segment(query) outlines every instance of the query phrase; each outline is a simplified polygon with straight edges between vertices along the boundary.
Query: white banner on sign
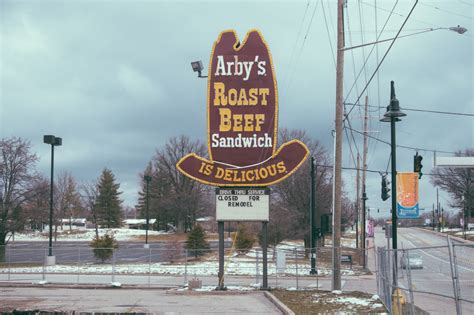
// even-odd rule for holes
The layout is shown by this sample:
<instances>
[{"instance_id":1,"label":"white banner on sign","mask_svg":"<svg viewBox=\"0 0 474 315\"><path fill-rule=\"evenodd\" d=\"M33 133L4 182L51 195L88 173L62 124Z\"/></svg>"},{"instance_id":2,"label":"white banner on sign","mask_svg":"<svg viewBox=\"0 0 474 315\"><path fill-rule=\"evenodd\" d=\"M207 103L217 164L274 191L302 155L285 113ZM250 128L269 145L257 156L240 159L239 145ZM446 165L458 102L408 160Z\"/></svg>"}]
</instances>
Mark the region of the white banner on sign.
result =
<instances>
[{"instance_id":1,"label":"white banner on sign","mask_svg":"<svg viewBox=\"0 0 474 315\"><path fill-rule=\"evenodd\" d=\"M269 221L269 196L265 189L225 189L221 188L216 193L216 217L217 221Z\"/></svg>"}]
</instances>

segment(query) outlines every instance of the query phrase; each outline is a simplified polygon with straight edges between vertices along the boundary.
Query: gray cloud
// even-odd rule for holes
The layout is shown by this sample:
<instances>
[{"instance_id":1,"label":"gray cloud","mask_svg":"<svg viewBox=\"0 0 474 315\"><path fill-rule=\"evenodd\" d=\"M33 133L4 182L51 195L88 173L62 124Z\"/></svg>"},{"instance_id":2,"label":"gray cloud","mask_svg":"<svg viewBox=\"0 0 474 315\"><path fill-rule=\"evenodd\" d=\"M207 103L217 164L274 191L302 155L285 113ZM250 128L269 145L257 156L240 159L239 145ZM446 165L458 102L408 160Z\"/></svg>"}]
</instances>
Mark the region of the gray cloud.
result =
<instances>
[{"instance_id":1,"label":"gray cloud","mask_svg":"<svg viewBox=\"0 0 474 315\"><path fill-rule=\"evenodd\" d=\"M200 59L207 66L212 45L221 31L230 28L236 29L241 40L250 28L260 28L271 50L277 76L280 101L280 127L305 129L326 146L328 152L332 152L335 93L335 69L331 48L335 43L335 4L324 2L331 39L330 45L320 1L309 26L315 2L307 8L307 1L218 2L126 1L82 1L66 2L1 1L1 14L0 131L2 137L19 136L29 139L40 158L39 169L47 175L49 168L49 148L42 143L42 135L52 133L64 138L64 146L57 149L57 169L69 170L81 181L96 179L105 165L112 169L121 183L126 204L135 205L138 187L138 175L157 149L171 137L184 134L206 141L206 103L207 83L191 72L190 61ZM461 3L441 3L438 7L472 16L468 19L420 5L404 29L411 30L451 26L461 24L470 30L462 36L446 30L434 31L398 40L382 65L378 78L368 88L370 105L388 105L391 79L396 82L396 91L402 107L473 113L473 69L472 10ZM414 147L452 151L474 146L472 117L449 116L407 111L408 116L397 126L398 143ZM363 39L360 32L360 19L356 5L348 2L346 29L346 46L375 40L374 8L363 4ZM370 48L345 52L345 93L349 92L355 77L353 66L358 73ZM390 151L386 144L369 141L369 169L386 170ZM368 179L369 206L389 209L380 199L380 175L370 173ZM371 135L389 141L389 125L378 122L380 111L371 112L370 127ZM436 192L426 176L421 180L421 206L431 206ZM411 171L414 150L398 149L398 169ZM390 20L382 37L388 38L394 35L404 18L395 14ZM366 82L363 74L346 101L354 102ZM355 108L350 117L353 128L361 130L361 110ZM354 172L344 171L345 186L352 196ZM343 165L353 166L348 143L345 138ZM371 75L376 65L375 50L367 64L367 77ZM424 155L425 172L429 174L432 152L419 151ZM411 4L404 1L395 8L398 13L406 15ZM378 10L377 20L379 31L389 14ZM379 44L379 59L389 45ZM381 8L390 9L393 1L379 3ZM355 134L359 150L362 150L362 138Z\"/></svg>"}]
</instances>

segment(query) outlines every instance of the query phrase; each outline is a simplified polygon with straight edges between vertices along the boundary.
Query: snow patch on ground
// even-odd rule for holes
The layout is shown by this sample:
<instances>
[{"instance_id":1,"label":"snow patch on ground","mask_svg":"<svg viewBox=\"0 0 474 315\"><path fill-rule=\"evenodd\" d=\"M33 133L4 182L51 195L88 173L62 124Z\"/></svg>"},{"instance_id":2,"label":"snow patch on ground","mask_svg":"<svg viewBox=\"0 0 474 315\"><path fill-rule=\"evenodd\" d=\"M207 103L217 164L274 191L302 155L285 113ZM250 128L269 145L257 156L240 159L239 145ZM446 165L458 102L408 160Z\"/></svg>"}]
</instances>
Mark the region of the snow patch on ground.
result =
<instances>
[{"instance_id":1,"label":"snow patch on ground","mask_svg":"<svg viewBox=\"0 0 474 315\"><path fill-rule=\"evenodd\" d=\"M57 237L58 241L92 241L95 236L95 229L73 229L71 232L67 227L62 231L58 231ZM99 229L99 235L103 235L110 231L114 234L115 238L119 241L124 241L133 240L141 236L146 236L146 230L142 230L119 228L114 229ZM37 232L21 233L15 233L14 238L15 241L45 241L49 240L49 236L48 232L43 232L35 231ZM159 231L155 231L149 230L148 233L149 236L157 235L170 234L169 232Z\"/></svg>"}]
</instances>

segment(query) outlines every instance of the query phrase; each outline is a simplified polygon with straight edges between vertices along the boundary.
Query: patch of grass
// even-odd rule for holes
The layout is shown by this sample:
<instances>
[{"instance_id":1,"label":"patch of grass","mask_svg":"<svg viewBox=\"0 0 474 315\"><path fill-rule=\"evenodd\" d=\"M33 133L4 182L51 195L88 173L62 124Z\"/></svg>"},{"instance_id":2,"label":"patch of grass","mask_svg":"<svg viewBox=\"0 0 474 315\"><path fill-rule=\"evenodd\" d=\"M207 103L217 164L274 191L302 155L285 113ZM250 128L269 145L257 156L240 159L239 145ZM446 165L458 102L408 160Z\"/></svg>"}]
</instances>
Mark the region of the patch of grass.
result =
<instances>
[{"instance_id":1,"label":"patch of grass","mask_svg":"<svg viewBox=\"0 0 474 315\"><path fill-rule=\"evenodd\" d=\"M327 291L312 290L296 291L279 290L271 291L281 302L288 306L291 310L297 314L334 314L338 313L361 314L373 314L388 313L382 303L379 299L373 299L371 294L360 292L346 292L337 294Z\"/></svg>"}]
</instances>

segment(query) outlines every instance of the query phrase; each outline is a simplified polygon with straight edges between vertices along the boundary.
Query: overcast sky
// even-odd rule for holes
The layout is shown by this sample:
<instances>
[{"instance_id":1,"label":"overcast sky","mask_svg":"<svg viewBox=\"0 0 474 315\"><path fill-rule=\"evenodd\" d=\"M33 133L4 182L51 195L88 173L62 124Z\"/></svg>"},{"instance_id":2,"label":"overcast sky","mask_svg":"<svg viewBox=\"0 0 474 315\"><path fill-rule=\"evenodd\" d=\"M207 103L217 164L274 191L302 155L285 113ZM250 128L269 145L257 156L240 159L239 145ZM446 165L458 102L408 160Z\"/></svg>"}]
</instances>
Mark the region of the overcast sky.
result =
<instances>
[{"instance_id":1,"label":"overcast sky","mask_svg":"<svg viewBox=\"0 0 474 315\"><path fill-rule=\"evenodd\" d=\"M50 164L50 147L42 143L44 133L63 137L63 146L56 148L55 171L71 171L79 182L96 180L104 167L111 168L121 185L125 205L135 206L140 182L139 175L153 155L171 137L183 134L206 141L206 80L197 78L190 65L191 61L201 59L207 69L213 43L221 31L234 28L242 40L249 29L256 28L261 31L271 49L279 92L279 127L303 129L322 143L332 155L335 108L335 60L336 1L179 1L0 1L0 138L15 136L28 139L39 157L38 170L48 177ZM388 106L391 80L395 81L396 92L402 108L474 114L473 75L474 4L471 0L443 1L420 0L400 35L406 35L431 28L435 29L461 25L469 30L463 36L443 28L396 40L367 91L371 106ZM452 152L474 147L473 116L445 115L407 110L402 122L397 123L397 144L416 148L423 157L424 173L430 173L434 150ZM395 36L414 2L400 0L390 16L395 0L377 1L348 1L345 16L345 47ZM372 46L345 52L344 88L346 102L354 103L389 47L389 42L377 46L371 53ZM369 144L368 169L387 171L391 146L370 139ZM367 173L368 206L388 215L390 201L382 202L380 198L380 174ZM369 126L371 136L390 142L390 126L378 121L385 111L371 107ZM429 182L429 176L423 176L420 185L420 207L430 209L436 198L436 190ZM397 148L398 171L412 171L415 149ZM356 106L349 116L353 129L362 130L362 110ZM355 171L343 171L345 190L353 197ZM344 135L343 166L354 167L348 140ZM362 137L354 132L358 150L362 153ZM440 203L447 208L447 195L441 194ZM359 80L353 85L360 70Z\"/></svg>"}]
</instances>

